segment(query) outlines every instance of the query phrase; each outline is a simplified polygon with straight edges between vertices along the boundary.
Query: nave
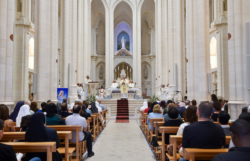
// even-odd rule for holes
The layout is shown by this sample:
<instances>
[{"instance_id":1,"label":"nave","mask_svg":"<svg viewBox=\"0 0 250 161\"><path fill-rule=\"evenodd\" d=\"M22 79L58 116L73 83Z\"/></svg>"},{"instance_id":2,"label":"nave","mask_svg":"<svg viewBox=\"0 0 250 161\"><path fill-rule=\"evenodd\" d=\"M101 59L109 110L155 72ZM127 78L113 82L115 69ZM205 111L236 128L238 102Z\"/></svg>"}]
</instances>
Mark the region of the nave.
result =
<instances>
[{"instance_id":1,"label":"nave","mask_svg":"<svg viewBox=\"0 0 250 161\"><path fill-rule=\"evenodd\" d=\"M129 120L129 123L115 123L115 120L109 120L106 127L96 140L96 141L93 145L93 151L95 152L95 156L91 158L87 158L86 161L94 161L98 160L107 161L120 161L118 160L127 161L137 161L141 160L146 161L154 161L156 160L139 126L139 122L136 120Z\"/></svg>"}]
</instances>

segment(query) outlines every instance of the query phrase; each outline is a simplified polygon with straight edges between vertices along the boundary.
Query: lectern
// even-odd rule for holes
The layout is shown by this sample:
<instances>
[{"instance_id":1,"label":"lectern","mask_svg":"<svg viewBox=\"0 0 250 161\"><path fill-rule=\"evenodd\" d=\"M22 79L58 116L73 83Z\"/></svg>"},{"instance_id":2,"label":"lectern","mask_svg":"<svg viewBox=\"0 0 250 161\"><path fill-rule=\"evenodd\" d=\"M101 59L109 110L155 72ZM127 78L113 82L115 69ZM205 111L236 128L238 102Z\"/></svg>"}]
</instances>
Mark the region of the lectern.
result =
<instances>
[{"instance_id":1,"label":"lectern","mask_svg":"<svg viewBox=\"0 0 250 161\"><path fill-rule=\"evenodd\" d=\"M100 83L94 82L89 82L88 84L91 91L90 90L90 95L92 95L96 96L97 94L97 90L96 90L99 84Z\"/></svg>"}]
</instances>

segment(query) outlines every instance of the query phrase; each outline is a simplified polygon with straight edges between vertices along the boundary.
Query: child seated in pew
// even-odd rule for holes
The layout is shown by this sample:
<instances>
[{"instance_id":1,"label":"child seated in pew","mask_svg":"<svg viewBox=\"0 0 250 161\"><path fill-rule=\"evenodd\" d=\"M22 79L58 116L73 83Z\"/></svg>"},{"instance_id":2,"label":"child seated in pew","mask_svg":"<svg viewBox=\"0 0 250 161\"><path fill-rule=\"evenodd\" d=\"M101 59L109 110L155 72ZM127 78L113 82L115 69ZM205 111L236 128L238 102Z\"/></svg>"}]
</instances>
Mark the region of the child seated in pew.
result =
<instances>
[{"instance_id":1,"label":"child seated in pew","mask_svg":"<svg viewBox=\"0 0 250 161\"><path fill-rule=\"evenodd\" d=\"M235 147L229 149L228 153L219 154L214 157L212 161L237 161L235 160L244 161L249 161L250 159L250 126L249 122L239 119L232 123L232 124L230 128L231 135L233 143L234 143Z\"/></svg>"},{"instance_id":2,"label":"child seated in pew","mask_svg":"<svg viewBox=\"0 0 250 161\"><path fill-rule=\"evenodd\" d=\"M26 132L28 128L30 121L32 115L28 115L23 117L22 118L21 123L20 128L21 126L21 131L24 132Z\"/></svg>"}]
</instances>

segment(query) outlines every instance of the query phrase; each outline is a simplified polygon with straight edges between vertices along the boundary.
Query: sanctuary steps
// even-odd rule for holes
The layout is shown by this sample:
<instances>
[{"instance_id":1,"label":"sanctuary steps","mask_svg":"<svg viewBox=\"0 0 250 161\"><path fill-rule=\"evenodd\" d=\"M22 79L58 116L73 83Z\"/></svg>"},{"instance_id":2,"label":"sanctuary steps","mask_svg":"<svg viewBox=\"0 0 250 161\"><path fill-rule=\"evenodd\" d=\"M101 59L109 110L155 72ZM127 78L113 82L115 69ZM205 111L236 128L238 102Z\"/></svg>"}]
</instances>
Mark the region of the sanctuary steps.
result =
<instances>
[{"instance_id":1,"label":"sanctuary steps","mask_svg":"<svg viewBox=\"0 0 250 161\"><path fill-rule=\"evenodd\" d=\"M144 100L128 100L128 105L129 107L128 112L129 110L129 116L136 116L138 119L140 115L137 111L139 108L143 106L143 104ZM102 100L101 104L102 104L106 107L104 108L108 107L107 118L111 117L112 116L116 116L117 114L117 100Z\"/></svg>"}]
</instances>

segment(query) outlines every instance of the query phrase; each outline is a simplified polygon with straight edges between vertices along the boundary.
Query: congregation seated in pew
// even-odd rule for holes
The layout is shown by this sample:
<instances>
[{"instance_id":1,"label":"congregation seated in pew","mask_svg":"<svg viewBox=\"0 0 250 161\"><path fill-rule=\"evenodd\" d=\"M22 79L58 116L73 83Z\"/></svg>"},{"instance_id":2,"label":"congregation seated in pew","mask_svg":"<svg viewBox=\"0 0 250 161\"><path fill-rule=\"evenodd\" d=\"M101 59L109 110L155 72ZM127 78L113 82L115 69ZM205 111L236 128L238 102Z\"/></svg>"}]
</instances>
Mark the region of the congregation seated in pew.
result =
<instances>
[{"instance_id":1,"label":"congregation seated in pew","mask_svg":"<svg viewBox=\"0 0 250 161\"><path fill-rule=\"evenodd\" d=\"M54 103L50 103L47 107L46 112L47 113L46 116L46 125L65 125L65 121L63 117L59 114L57 114L57 109L55 104Z\"/></svg>"},{"instance_id":2,"label":"congregation seated in pew","mask_svg":"<svg viewBox=\"0 0 250 161\"><path fill-rule=\"evenodd\" d=\"M183 134L184 128L191 124L195 123L196 121L197 123L198 118L196 112L197 114L197 107L195 106L189 106L185 112L184 117L184 123L181 124L176 135L178 135L182 136ZM182 157L183 155L183 148L180 148L179 153ZM171 144L169 145L168 145L167 149L169 149L173 147L173 145Z\"/></svg>"},{"instance_id":3,"label":"congregation seated in pew","mask_svg":"<svg viewBox=\"0 0 250 161\"><path fill-rule=\"evenodd\" d=\"M212 106L205 102L200 104L197 111L198 117L198 121L186 127L185 128L183 132L182 147L185 148L193 148L212 149L216 149L223 148L225 145L225 134L221 126L217 124L215 124L209 121L210 117L213 112L213 110ZM184 161L185 159L183 158L179 161Z\"/></svg>"},{"instance_id":4,"label":"congregation seated in pew","mask_svg":"<svg viewBox=\"0 0 250 161\"><path fill-rule=\"evenodd\" d=\"M59 114L64 118L65 118L70 115L72 114L70 113L69 112L67 108L67 106L68 108L67 103L62 103L61 105L61 109L58 110L58 114Z\"/></svg>"},{"instance_id":5,"label":"congregation seated in pew","mask_svg":"<svg viewBox=\"0 0 250 161\"><path fill-rule=\"evenodd\" d=\"M223 153L218 155L214 157L212 161L237 161L235 160L244 161L249 161L250 159L250 153L249 155L250 149L250 126L249 122L246 121L241 119L239 119L232 123L232 124L230 128L231 136L232 136L232 140L235 146L235 147L229 149L228 153Z\"/></svg>"},{"instance_id":6,"label":"congregation seated in pew","mask_svg":"<svg viewBox=\"0 0 250 161\"><path fill-rule=\"evenodd\" d=\"M177 108L175 107L169 107L168 111L168 115L170 118L170 120L166 121L165 122L163 126L167 127L171 126L169 127L174 127L178 126L179 127L183 122L182 120L178 119L178 113L179 115ZM169 144L169 135L172 135L170 134L165 134L165 144Z\"/></svg>"},{"instance_id":7,"label":"congregation seated in pew","mask_svg":"<svg viewBox=\"0 0 250 161\"><path fill-rule=\"evenodd\" d=\"M248 122L249 124L250 122L250 113L248 112L246 113L244 113L240 114L239 118L240 120L244 120ZM235 147L234 142L233 144L232 138L230 141L229 148L231 148Z\"/></svg>"},{"instance_id":8,"label":"congregation seated in pew","mask_svg":"<svg viewBox=\"0 0 250 161\"><path fill-rule=\"evenodd\" d=\"M0 119L4 121L4 131L8 132L15 131L14 123L13 120L10 119L9 114L9 109L6 105L2 104L0 106Z\"/></svg>"},{"instance_id":9,"label":"congregation seated in pew","mask_svg":"<svg viewBox=\"0 0 250 161\"><path fill-rule=\"evenodd\" d=\"M229 127L228 123L230 119L230 116L227 112L223 111L221 111L218 115L217 122L218 120L219 126L220 124L223 129L226 136L230 136L231 134L229 130L230 126Z\"/></svg>"},{"instance_id":10,"label":"congregation seated in pew","mask_svg":"<svg viewBox=\"0 0 250 161\"><path fill-rule=\"evenodd\" d=\"M171 119L168 114L168 111L169 108L174 107L176 108L176 105L174 103L170 103L167 108L166 108L164 109L165 115L164 113L164 118L165 122ZM178 119L181 120L181 116L178 112ZM166 111L165 109L166 109L167 109Z\"/></svg>"},{"instance_id":11,"label":"congregation seated in pew","mask_svg":"<svg viewBox=\"0 0 250 161\"><path fill-rule=\"evenodd\" d=\"M215 112L214 111L211 117L213 120L213 121L217 122L215 121L219 121L217 119L219 114L221 111L222 106L220 102L219 101L215 102L214 101L213 105Z\"/></svg>"},{"instance_id":12,"label":"congregation seated in pew","mask_svg":"<svg viewBox=\"0 0 250 161\"><path fill-rule=\"evenodd\" d=\"M7 145L0 143L0 156L1 160L4 160L17 161L16 155L14 150L12 146L8 145ZM0 140L2 139L4 132L4 121L0 119Z\"/></svg>"},{"instance_id":13,"label":"congregation seated in pew","mask_svg":"<svg viewBox=\"0 0 250 161\"><path fill-rule=\"evenodd\" d=\"M150 131L153 126L149 121L151 118L163 118L162 111L159 104L156 104L153 108L153 112L149 114L147 120L148 128ZM153 130L155 130L154 128Z\"/></svg>"},{"instance_id":14,"label":"congregation seated in pew","mask_svg":"<svg viewBox=\"0 0 250 161\"><path fill-rule=\"evenodd\" d=\"M28 128L25 135L25 142L50 142L48 141L56 142L56 148L59 148L60 144L60 141L56 130L48 127L44 126L46 122L45 119L45 115L42 113L36 113L32 115ZM28 161L33 158L35 157L39 157L42 161L45 160L46 160L47 156L46 153L26 153L26 154L22 160L23 161ZM53 157L53 161L62 161L62 159L61 155L57 152L53 152L52 157Z\"/></svg>"},{"instance_id":15,"label":"congregation seated in pew","mask_svg":"<svg viewBox=\"0 0 250 161\"><path fill-rule=\"evenodd\" d=\"M181 117L184 118L184 114L186 110L186 104L184 102L180 102L179 105L179 107L178 111Z\"/></svg>"},{"instance_id":16,"label":"congregation seated in pew","mask_svg":"<svg viewBox=\"0 0 250 161\"><path fill-rule=\"evenodd\" d=\"M65 121L66 123L66 125L81 125L81 131L79 133L79 140L76 140L76 134L74 131L72 134L72 138L71 142L75 142L78 141L80 142L85 140L87 141L88 157L90 157L94 156L94 152L92 150L92 137L90 132L88 131L87 130L87 122L85 118L80 116L81 108L80 106L76 104L73 108L73 115L68 116Z\"/></svg>"}]
</instances>

